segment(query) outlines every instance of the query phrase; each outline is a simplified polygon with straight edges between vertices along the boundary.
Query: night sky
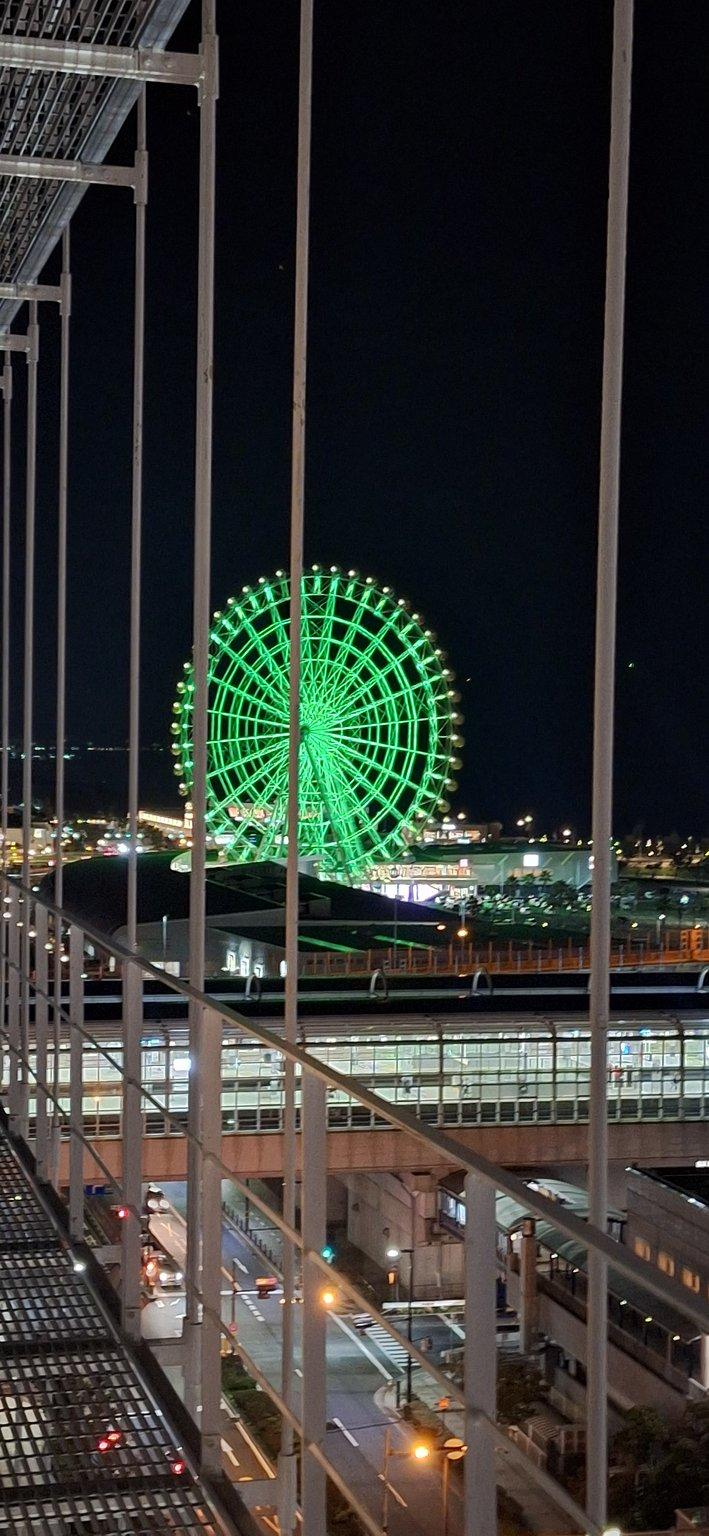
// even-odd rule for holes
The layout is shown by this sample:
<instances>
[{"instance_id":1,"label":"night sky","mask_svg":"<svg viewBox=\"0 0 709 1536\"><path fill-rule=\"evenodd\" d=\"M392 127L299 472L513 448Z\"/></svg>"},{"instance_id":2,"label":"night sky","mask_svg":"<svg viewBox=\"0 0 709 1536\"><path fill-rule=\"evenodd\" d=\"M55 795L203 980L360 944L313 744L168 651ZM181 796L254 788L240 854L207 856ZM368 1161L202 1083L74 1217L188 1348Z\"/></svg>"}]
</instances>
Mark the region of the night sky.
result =
<instances>
[{"instance_id":1,"label":"night sky","mask_svg":"<svg viewBox=\"0 0 709 1536\"><path fill-rule=\"evenodd\" d=\"M531 809L545 825L588 825L592 647L612 7L603 0L490 0L486 3L316 0L306 556L357 567L410 597L445 645L462 687L466 743L458 804L477 818L512 819ZM616 827L707 832L707 391L706 170L709 9L704 0L638 0L636 17L619 614ZM213 603L287 561L298 8L294 0L235 6L221 0ZM72 739L117 742L126 739L133 211L130 195L93 189L74 220L69 731ZM191 645L191 613L197 109L193 91L152 87L149 99L150 172L142 737L166 742L176 679ZM43 324L36 739L53 731L56 318ZM193 47L198 7L173 42ZM132 124L112 157L132 155ZM19 418L24 373L16 364Z\"/></svg>"}]
</instances>

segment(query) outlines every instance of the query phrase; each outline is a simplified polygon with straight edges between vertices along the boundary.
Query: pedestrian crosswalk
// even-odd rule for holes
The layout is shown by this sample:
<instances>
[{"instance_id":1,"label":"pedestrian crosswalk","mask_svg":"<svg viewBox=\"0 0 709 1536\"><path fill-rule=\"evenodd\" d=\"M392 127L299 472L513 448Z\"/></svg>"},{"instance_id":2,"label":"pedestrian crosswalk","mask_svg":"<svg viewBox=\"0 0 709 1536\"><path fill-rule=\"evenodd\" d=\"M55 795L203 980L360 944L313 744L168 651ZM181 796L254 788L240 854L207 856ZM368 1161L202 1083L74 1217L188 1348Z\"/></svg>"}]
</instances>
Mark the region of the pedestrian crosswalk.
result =
<instances>
[{"instance_id":1,"label":"pedestrian crosswalk","mask_svg":"<svg viewBox=\"0 0 709 1536\"><path fill-rule=\"evenodd\" d=\"M368 1313L360 1313L353 1316L351 1320L358 1332L366 1333L367 1338L375 1343L382 1353L401 1371L405 1371L409 1354L403 1344L398 1344L385 1328L373 1320Z\"/></svg>"}]
</instances>

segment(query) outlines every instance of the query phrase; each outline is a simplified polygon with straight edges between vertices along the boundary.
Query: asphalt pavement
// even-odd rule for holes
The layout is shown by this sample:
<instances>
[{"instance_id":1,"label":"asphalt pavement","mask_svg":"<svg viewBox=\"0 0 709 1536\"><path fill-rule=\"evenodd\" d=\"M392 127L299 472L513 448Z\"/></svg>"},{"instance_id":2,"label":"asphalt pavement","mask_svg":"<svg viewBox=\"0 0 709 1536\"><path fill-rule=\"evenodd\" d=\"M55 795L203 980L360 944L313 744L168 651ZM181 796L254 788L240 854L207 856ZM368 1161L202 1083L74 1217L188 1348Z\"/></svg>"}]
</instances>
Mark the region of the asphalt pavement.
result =
<instances>
[{"instance_id":1,"label":"asphalt pavement","mask_svg":"<svg viewBox=\"0 0 709 1536\"><path fill-rule=\"evenodd\" d=\"M382 1330L358 1332L349 1316L334 1312L328 1316L327 1345L327 1454L372 1514L381 1520L383 1501L384 1430L389 1424L391 1456L388 1466L388 1520L390 1536L438 1536L442 1529L442 1488L439 1457L428 1463L415 1462L410 1453L415 1436L384 1401L392 1382L400 1379L404 1393L404 1351L391 1344ZM227 1222L222 1233L224 1270L221 1311L225 1322L237 1321L237 1338L245 1354L254 1358L267 1381L281 1391L282 1292L262 1299L256 1295L256 1279L269 1271L264 1258ZM143 1316L143 1335L149 1339L180 1337L186 1301L183 1294L156 1297L145 1305ZM164 1190L173 1207L167 1214L151 1218L151 1229L160 1243L181 1265L184 1261L184 1185L170 1185ZM413 1326L414 1341L431 1340L431 1358L438 1363L441 1351L461 1342L445 1320L434 1314L415 1315ZM228 1438L239 1466L225 1469L234 1481L245 1475L263 1477L263 1471L246 1462L247 1447L234 1441L233 1431ZM448 1536L457 1536L462 1524L457 1478L450 1478ZM301 1307L295 1307L295 1370L301 1376ZM406 1319L401 1316L396 1323L405 1331ZM232 1272L239 1290L234 1300Z\"/></svg>"}]
</instances>

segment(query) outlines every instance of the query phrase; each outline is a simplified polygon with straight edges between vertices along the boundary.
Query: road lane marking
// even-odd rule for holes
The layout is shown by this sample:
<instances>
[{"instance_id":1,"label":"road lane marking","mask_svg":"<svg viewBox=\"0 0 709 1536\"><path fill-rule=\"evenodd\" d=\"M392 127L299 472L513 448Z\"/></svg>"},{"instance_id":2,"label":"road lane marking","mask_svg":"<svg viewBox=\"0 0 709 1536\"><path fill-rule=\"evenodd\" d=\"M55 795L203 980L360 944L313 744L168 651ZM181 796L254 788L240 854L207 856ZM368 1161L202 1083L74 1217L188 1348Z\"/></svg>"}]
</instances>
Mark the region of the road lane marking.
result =
<instances>
[{"instance_id":1,"label":"road lane marking","mask_svg":"<svg viewBox=\"0 0 709 1536\"><path fill-rule=\"evenodd\" d=\"M227 1401L223 1397L222 1405L229 1418L231 1424L235 1426L268 1478L275 1479L276 1473L257 1444L251 1436L242 1419L233 1417L232 1412Z\"/></svg>"},{"instance_id":2,"label":"road lane marking","mask_svg":"<svg viewBox=\"0 0 709 1536\"><path fill-rule=\"evenodd\" d=\"M338 1428L352 1445L356 1447L359 1445L359 1442L346 1426L342 1422L339 1418L333 1417L332 1421Z\"/></svg>"},{"instance_id":3,"label":"road lane marking","mask_svg":"<svg viewBox=\"0 0 709 1536\"><path fill-rule=\"evenodd\" d=\"M377 1475L379 1481L383 1483L402 1508L408 1508L407 1502L394 1486L386 1479L383 1473L379 1472Z\"/></svg>"},{"instance_id":4,"label":"road lane marking","mask_svg":"<svg viewBox=\"0 0 709 1536\"><path fill-rule=\"evenodd\" d=\"M336 1312L330 1312L329 1315L341 1330L352 1340L389 1384L392 1380L391 1371L386 1369L380 1360L376 1358L374 1354L365 1347L360 1337L347 1324Z\"/></svg>"},{"instance_id":5,"label":"road lane marking","mask_svg":"<svg viewBox=\"0 0 709 1536\"><path fill-rule=\"evenodd\" d=\"M222 1451L230 1460L236 1468L239 1468L240 1464L230 1445L222 1438Z\"/></svg>"}]
</instances>

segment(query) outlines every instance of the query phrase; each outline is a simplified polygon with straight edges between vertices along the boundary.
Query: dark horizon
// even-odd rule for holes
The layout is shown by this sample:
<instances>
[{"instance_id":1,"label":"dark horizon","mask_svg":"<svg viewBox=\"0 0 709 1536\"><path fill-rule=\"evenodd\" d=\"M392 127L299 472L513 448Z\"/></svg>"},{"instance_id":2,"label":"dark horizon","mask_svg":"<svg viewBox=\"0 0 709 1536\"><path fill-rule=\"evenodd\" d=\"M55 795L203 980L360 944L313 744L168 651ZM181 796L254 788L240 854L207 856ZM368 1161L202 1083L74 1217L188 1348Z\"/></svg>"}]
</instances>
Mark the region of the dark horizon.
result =
<instances>
[{"instance_id":1,"label":"dark horizon","mask_svg":"<svg viewBox=\"0 0 709 1536\"><path fill-rule=\"evenodd\" d=\"M612 9L606 0L532 9L517 0L436 14L416 0L406 10L365 0L354 15L342 3L316 10L306 556L368 571L411 599L444 644L462 692L465 746L455 803L477 820L505 819L533 809L540 824L589 825L592 659ZM615 828L703 834L709 829L705 771L707 540L702 538L707 476L706 292L700 231L706 221L706 6L689 0L678 11L664 2L636 14L621 508ZM219 128L213 604L286 561L288 529L298 7L273 0L254 12L219 17L222 48ZM126 734L133 214L130 196L93 188L72 223L73 256L68 737L120 742ZM168 743L172 699L191 641L191 599L197 109L191 92L165 87L150 91L142 738ZM48 741L53 731L57 321L43 316L41 341L35 736ZM13 733L19 735L21 622L23 369L16 362ZM196 12L178 30L175 47L196 45ZM116 162L132 155L132 123L114 148Z\"/></svg>"},{"instance_id":2,"label":"dark horizon","mask_svg":"<svg viewBox=\"0 0 709 1536\"><path fill-rule=\"evenodd\" d=\"M127 742L72 742L66 748L78 754L65 762L67 816L79 817L90 813L122 818L126 817ZM529 830L529 836L548 835L572 823L576 836L584 840L590 837L590 823L577 823L558 808L541 809L522 795L506 806L499 805L488 817L477 816L472 806L458 792L452 797L451 815L463 812L471 822L502 822L503 837L523 837L527 834L516 826L518 816L532 812L535 820ZM141 744L141 808L180 812L185 803L178 791L168 744L155 742ZM655 839L676 836L702 841L703 831L674 821L659 825L641 816L632 826L614 825L614 837L621 840L640 835ZM51 743L38 743L43 754L33 758L34 802L47 808L49 815L54 813L54 760ZM17 756L10 764L10 807L21 805L21 760ZM19 753L21 744L11 743Z\"/></svg>"}]
</instances>

